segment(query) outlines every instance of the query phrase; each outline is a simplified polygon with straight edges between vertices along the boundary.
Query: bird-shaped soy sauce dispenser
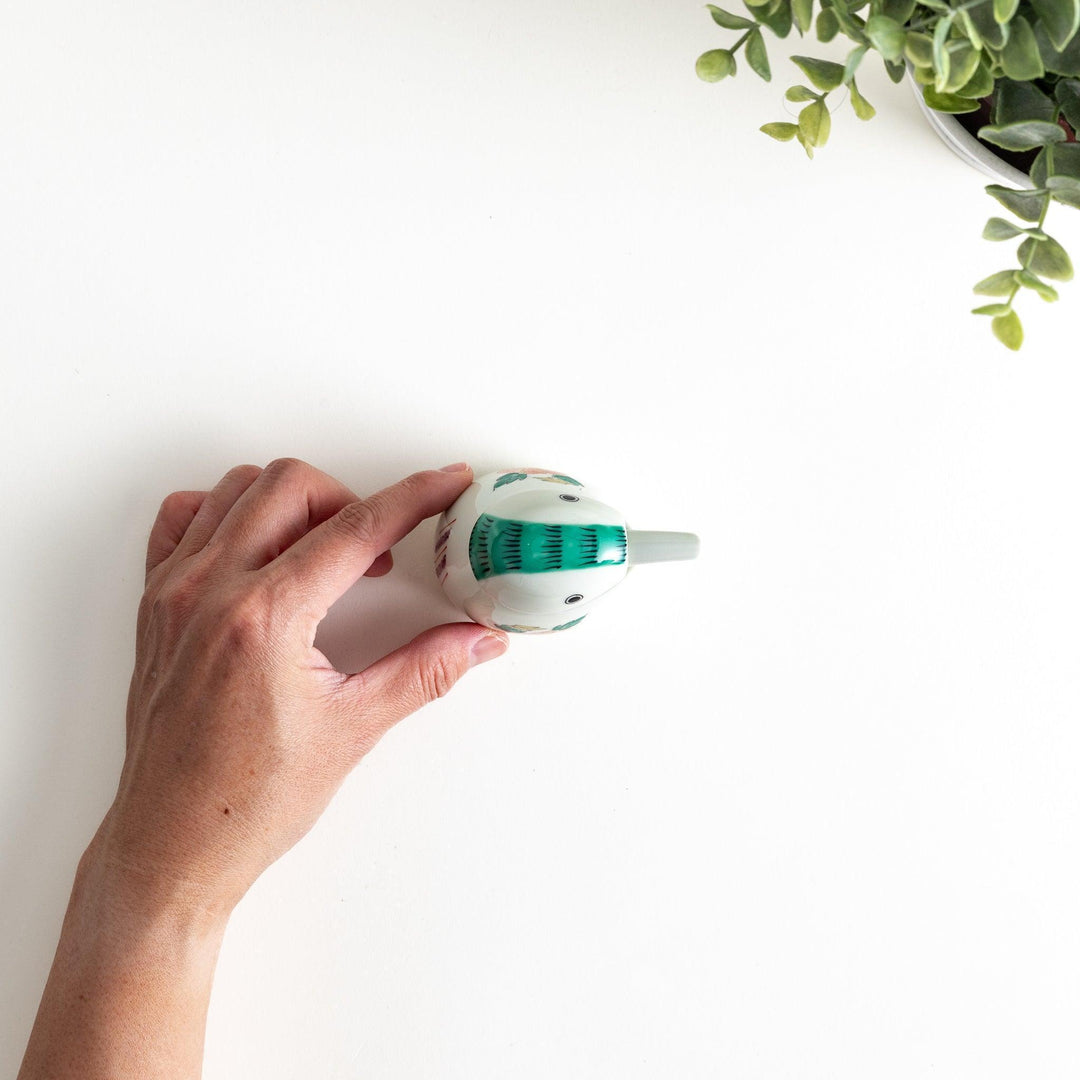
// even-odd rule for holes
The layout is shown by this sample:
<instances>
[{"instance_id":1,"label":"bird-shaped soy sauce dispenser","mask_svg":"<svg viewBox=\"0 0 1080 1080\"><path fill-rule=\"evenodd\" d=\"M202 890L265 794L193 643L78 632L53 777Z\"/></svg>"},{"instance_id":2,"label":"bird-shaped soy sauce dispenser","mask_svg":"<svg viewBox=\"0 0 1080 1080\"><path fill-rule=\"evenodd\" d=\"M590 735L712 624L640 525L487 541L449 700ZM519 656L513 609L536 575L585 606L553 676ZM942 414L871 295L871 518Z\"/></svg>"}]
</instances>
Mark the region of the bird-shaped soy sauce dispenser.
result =
<instances>
[{"instance_id":1,"label":"bird-shaped soy sauce dispenser","mask_svg":"<svg viewBox=\"0 0 1080 1080\"><path fill-rule=\"evenodd\" d=\"M690 559L697 557L700 540L691 533L632 531L620 513L589 495L585 485L564 474L530 467L480 475L439 519L435 544L435 573L450 599L477 623L515 633L544 633L568 628L581 622L596 601L623 580L633 564Z\"/></svg>"}]
</instances>

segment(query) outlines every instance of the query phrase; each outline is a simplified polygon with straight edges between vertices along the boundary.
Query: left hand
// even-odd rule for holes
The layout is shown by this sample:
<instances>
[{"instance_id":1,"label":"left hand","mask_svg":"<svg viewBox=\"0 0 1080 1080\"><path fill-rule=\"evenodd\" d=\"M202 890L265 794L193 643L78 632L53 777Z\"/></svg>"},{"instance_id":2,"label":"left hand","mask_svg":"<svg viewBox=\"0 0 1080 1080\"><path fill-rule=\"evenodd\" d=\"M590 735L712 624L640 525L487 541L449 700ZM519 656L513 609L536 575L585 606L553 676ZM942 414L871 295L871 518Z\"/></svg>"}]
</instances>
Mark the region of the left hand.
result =
<instances>
[{"instance_id":1,"label":"left hand","mask_svg":"<svg viewBox=\"0 0 1080 1080\"><path fill-rule=\"evenodd\" d=\"M57 951L22 1067L19 1080L194 1080L200 1075L206 1014L218 951L230 912L260 873L310 829L350 770L395 722L449 690L470 666L506 651L506 635L468 622L437 626L358 674L339 673L313 645L316 629L332 603L361 576L390 569L389 549L421 521L445 509L472 481L468 468L421 472L365 499L303 462L287 459L231 470L211 492L179 492L166 498L150 535L145 593L139 610L135 667L128 703L126 755L116 798L80 863Z\"/></svg>"},{"instance_id":2,"label":"left hand","mask_svg":"<svg viewBox=\"0 0 1080 1080\"><path fill-rule=\"evenodd\" d=\"M135 668L128 706L127 753L117 797L103 827L102 847L133 879L153 891L173 889L211 910L229 911L259 874L310 829L348 773L394 723L450 689L475 661L505 650L506 635L468 622L437 627L357 675L337 672L313 645L316 628L333 602L362 575L389 570L389 548L424 519L445 509L471 482L471 470L420 472L364 500L302 461L283 459L264 468L235 468L205 497L182 492L165 500L149 541L146 589L139 614Z\"/></svg>"}]
</instances>

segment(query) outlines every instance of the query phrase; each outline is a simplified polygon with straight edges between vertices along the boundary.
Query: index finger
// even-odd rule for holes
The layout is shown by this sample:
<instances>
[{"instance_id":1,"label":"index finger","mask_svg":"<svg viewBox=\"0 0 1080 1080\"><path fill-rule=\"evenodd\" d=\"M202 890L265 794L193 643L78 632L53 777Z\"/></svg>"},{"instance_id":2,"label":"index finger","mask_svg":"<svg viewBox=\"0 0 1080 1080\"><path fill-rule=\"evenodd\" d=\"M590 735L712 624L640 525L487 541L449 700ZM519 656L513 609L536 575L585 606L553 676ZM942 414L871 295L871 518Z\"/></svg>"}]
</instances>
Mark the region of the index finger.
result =
<instances>
[{"instance_id":1,"label":"index finger","mask_svg":"<svg viewBox=\"0 0 1080 1080\"><path fill-rule=\"evenodd\" d=\"M309 615L316 623L322 619L331 605L366 572L375 560L425 519L445 510L472 482L472 471L466 464L419 472L366 498L350 503L304 536L266 566L262 573L271 577L274 592Z\"/></svg>"}]
</instances>

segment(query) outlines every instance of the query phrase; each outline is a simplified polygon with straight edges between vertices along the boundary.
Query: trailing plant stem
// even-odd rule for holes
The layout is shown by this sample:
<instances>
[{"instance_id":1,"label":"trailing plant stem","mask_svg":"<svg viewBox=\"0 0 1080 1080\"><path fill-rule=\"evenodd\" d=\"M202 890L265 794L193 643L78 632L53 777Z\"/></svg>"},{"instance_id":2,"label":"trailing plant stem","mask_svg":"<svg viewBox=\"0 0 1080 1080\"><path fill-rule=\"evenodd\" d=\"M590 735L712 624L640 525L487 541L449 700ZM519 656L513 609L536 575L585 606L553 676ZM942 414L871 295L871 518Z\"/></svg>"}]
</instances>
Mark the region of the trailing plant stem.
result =
<instances>
[{"instance_id":1,"label":"trailing plant stem","mask_svg":"<svg viewBox=\"0 0 1080 1080\"><path fill-rule=\"evenodd\" d=\"M1035 228L1042 230L1052 199L1048 191L1044 199L1041 212ZM1053 175L1053 143L1046 145L1046 154L1047 176ZM1035 253L1034 245L1030 250L1026 258L1021 259L1021 268L1026 271L1031 271L1030 265ZM1010 307L1021 287L1019 283L1013 285L1013 290L1009 295L1007 301ZM1056 111L1052 122L1057 123L1061 112L1060 107Z\"/></svg>"},{"instance_id":2,"label":"trailing plant stem","mask_svg":"<svg viewBox=\"0 0 1080 1080\"><path fill-rule=\"evenodd\" d=\"M931 26L935 26L940 20L942 16L936 13L935 14L906 24L905 29L911 31L921 31ZM992 1L993 0L967 0L963 4L951 9L949 18L953 18L960 13L974 9Z\"/></svg>"}]
</instances>

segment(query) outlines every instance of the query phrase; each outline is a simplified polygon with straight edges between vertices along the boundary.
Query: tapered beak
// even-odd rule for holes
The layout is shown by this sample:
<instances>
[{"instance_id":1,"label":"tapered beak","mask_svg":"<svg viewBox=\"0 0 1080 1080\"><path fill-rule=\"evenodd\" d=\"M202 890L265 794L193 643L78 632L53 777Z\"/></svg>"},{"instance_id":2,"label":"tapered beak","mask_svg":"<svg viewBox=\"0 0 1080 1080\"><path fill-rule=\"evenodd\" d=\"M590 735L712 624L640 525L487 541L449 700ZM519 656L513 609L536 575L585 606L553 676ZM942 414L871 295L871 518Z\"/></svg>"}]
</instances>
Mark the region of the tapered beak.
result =
<instances>
[{"instance_id":1,"label":"tapered beak","mask_svg":"<svg viewBox=\"0 0 1080 1080\"><path fill-rule=\"evenodd\" d=\"M690 560L698 557L700 549L700 540L694 533L627 530L628 549L627 556L629 564Z\"/></svg>"}]
</instances>

